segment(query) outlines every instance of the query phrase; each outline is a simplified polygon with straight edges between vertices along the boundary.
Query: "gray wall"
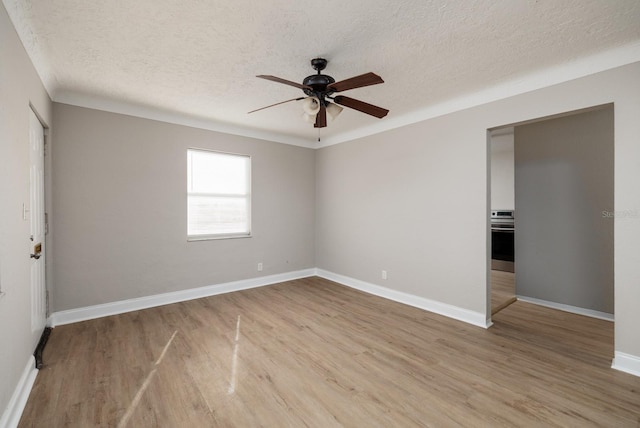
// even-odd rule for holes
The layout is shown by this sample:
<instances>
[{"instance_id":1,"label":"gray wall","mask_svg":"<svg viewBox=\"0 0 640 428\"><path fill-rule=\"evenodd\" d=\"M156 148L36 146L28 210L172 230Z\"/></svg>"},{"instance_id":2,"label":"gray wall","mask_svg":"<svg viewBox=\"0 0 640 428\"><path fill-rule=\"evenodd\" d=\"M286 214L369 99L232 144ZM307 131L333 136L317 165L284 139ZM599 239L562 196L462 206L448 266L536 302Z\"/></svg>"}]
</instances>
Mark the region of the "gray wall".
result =
<instances>
[{"instance_id":1,"label":"gray wall","mask_svg":"<svg viewBox=\"0 0 640 428\"><path fill-rule=\"evenodd\" d=\"M42 330L31 331L30 259L29 222L22 219L22 204L29 205L29 117L30 103L47 126L51 126L51 102L22 45L6 12L4 5L0 5L0 287L4 294L0 299L0 419L29 360L34 361L31 357Z\"/></svg>"},{"instance_id":2,"label":"gray wall","mask_svg":"<svg viewBox=\"0 0 640 428\"><path fill-rule=\"evenodd\" d=\"M614 211L614 119L613 106L604 109L548 120L515 127L516 197L516 291L518 295L609 313L614 311L613 245L614 219L602 215L603 211Z\"/></svg>"},{"instance_id":3,"label":"gray wall","mask_svg":"<svg viewBox=\"0 0 640 428\"><path fill-rule=\"evenodd\" d=\"M54 250L54 311L69 309L314 267L315 186L314 150L297 147L55 103L54 108L55 143L53 148ZM186 150L192 147L252 155L252 238L186 242ZM264 262L264 271L257 272L257 262Z\"/></svg>"},{"instance_id":4,"label":"gray wall","mask_svg":"<svg viewBox=\"0 0 640 428\"><path fill-rule=\"evenodd\" d=\"M486 238L486 192L487 174L486 127L468 111L434 119L349 142L320 149L317 156L317 267L335 273L479 313L481 320L485 310ZM381 278L382 269L388 272L387 281Z\"/></svg>"},{"instance_id":5,"label":"gray wall","mask_svg":"<svg viewBox=\"0 0 640 428\"><path fill-rule=\"evenodd\" d=\"M487 130L613 102L615 106L615 210L636 210L640 208L640 193L636 190L640 177L640 120L640 62L417 123L375 135L320 149L317 156L317 240L316 263L319 268L350 277L490 316L488 287L490 239L488 222L490 173ZM640 272L640 222L637 218L615 219L615 351L640 356L640 343L637 339L637 327L640 323L640 288L636 285ZM381 269L388 270L388 280L381 280Z\"/></svg>"}]
</instances>

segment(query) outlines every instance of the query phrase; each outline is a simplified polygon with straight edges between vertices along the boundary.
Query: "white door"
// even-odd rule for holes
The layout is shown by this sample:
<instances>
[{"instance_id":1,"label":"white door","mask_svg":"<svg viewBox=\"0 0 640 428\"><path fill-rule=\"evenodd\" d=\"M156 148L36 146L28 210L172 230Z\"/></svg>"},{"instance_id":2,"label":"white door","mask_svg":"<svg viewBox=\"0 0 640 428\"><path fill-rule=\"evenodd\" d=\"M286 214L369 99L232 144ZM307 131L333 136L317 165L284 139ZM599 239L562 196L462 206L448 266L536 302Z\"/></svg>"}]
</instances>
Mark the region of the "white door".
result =
<instances>
[{"instance_id":1,"label":"white door","mask_svg":"<svg viewBox=\"0 0 640 428\"><path fill-rule=\"evenodd\" d=\"M46 300L45 267L45 218L44 195L44 128L34 113L30 110L30 126L29 130L30 150L30 205L29 209L30 225L31 295L31 307L32 331L40 331L45 327L47 307Z\"/></svg>"}]
</instances>

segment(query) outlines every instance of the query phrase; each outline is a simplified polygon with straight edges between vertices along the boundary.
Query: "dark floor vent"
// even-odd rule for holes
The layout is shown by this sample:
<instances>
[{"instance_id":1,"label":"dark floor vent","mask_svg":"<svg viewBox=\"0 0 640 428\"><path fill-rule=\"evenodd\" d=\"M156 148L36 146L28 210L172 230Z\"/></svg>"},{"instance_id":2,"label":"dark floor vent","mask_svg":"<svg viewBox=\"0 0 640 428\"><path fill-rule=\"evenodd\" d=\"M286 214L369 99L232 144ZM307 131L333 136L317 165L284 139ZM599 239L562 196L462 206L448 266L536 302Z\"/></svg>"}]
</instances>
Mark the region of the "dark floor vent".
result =
<instances>
[{"instance_id":1,"label":"dark floor vent","mask_svg":"<svg viewBox=\"0 0 640 428\"><path fill-rule=\"evenodd\" d=\"M38 344L35 350L34 355L36 362L36 368L41 369L43 365L43 361L42 357L44 349L51 333L52 329L51 327L45 327L42 334Z\"/></svg>"}]
</instances>

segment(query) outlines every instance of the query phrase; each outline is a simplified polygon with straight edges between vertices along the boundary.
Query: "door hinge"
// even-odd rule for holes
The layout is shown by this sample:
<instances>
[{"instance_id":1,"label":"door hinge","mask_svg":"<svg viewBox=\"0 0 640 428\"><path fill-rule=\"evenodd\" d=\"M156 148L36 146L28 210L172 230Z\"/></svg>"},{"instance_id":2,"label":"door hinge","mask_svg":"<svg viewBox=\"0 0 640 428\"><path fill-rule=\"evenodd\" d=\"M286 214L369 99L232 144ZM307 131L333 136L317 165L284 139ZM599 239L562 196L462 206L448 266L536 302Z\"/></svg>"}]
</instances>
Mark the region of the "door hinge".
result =
<instances>
[{"instance_id":1,"label":"door hinge","mask_svg":"<svg viewBox=\"0 0 640 428\"><path fill-rule=\"evenodd\" d=\"M45 211L44 216L44 231L45 235L49 233L48 212L47 214Z\"/></svg>"}]
</instances>

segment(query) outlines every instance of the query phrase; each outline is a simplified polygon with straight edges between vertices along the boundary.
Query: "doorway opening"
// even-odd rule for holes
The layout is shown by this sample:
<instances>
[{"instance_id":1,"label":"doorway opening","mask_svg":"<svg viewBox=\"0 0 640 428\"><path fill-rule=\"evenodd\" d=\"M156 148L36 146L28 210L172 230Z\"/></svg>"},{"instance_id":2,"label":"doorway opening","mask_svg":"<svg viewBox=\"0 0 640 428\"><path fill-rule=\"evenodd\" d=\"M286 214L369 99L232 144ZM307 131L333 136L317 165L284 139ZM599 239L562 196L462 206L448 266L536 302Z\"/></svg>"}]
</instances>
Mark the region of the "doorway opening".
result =
<instances>
[{"instance_id":1,"label":"doorway opening","mask_svg":"<svg viewBox=\"0 0 640 428\"><path fill-rule=\"evenodd\" d=\"M490 191L491 195L490 200L491 213L490 218L490 238L491 242L490 271L490 292L491 315L493 315L516 301L515 278L515 217L514 154L514 127L510 126L489 131L491 186Z\"/></svg>"},{"instance_id":2,"label":"doorway opening","mask_svg":"<svg viewBox=\"0 0 640 428\"><path fill-rule=\"evenodd\" d=\"M491 251L493 260L488 260L487 301L490 307L487 313L495 314L517 300L521 300L566 311L613 321L613 217L605 214L613 211L614 139L613 104L590 108L495 128L488 130L488 138L490 213L513 210L513 272L503 268L496 268L495 258L500 258L500 251ZM492 241L499 245L504 234L492 227ZM489 214L488 224L495 223Z\"/></svg>"}]
</instances>

